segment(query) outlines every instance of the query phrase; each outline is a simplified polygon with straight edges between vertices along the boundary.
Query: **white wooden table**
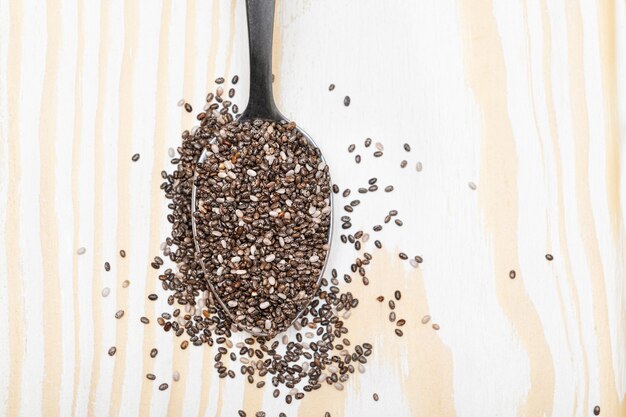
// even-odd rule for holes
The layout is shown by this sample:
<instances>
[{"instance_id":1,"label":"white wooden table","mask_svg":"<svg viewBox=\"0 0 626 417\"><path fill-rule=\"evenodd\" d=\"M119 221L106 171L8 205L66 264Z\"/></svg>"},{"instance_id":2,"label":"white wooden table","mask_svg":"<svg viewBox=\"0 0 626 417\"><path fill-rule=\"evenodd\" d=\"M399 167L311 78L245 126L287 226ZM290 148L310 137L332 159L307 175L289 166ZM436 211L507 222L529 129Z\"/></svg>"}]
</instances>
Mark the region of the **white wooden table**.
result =
<instances>
[{"instance_id":1,"label":"white wooden table","mask_svg":"<svg viewBox=\"0 0 626 417\"><path fill-rule=\"evenodd\" d=\"M167 150L195 120L175 105L182 96L198 109L217 76L241 75L237 103L246 104L247 43L244 1L0 0L0 416L233 416L238 411L307 416L443 416L591 416L597 404L603 417L626 416L626 185L626 2L607 0L403 0L282 0L277 3L274 66L278 106L316 139L330 163L335 182L354 189L376 175L381 185L394 184L395 192L367 195L352 224L370 228L391 209L399 210L404 227L386 226L365 287L355 280L350 288L362 302L347 322L351 340L375 344L366 373L353 377L342 392L327 387L289 406L240 379L223 381L214 373L211 349L178 349L181 340L137 320L144 314L153 319L167 307L163 296L154 304L145 295L160 288L149 262L167 233L166 202L158 189L161 169L169 167ZM402 338L395 337L386 306L374 300L380 293L388 299L397 288L404 294L397 313L408 321ZM339 243L333 247L332 264L344 272L355 253ZM385 156L376 159L362 148L366 136L385 145ZM425 258L419 270L398 259L398 251ZM364 161L357 166L345 149L354 142ZM419 321L427 313L442 327L437 331ZM122 320L112 318L120 307L127 311ZM168 381L171 389L158 391L158 383ZM112 288L109 298L100 296L104 286ZM156 359L147 355L152 347L160 349ZM110 358L106 351L115 344L118 353ZM173 371L180 371L181 381L171 382ZM103 262L112 262L112 272L104 272ZM156 373L157 381L147 381L146 372ZM137 163L129 159L136 151L142 155ZM411 153L401 150L404 142L411 143ZM351 96L351 106L343 106L344 95Z\"/></svg>"}]
</instances>

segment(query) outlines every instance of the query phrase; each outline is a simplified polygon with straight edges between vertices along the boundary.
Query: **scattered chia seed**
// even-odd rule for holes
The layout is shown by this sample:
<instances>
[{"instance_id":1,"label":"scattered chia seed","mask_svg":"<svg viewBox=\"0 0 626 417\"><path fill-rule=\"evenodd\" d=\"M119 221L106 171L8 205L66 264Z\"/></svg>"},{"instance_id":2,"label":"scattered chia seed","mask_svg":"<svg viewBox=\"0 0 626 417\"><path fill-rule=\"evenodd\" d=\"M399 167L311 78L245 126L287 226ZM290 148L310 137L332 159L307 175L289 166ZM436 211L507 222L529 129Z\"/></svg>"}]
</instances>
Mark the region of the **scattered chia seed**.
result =
<instances>
[{"instance_id":1,"label":"scattered chia seed","mask_svg":"<svg viewBox=\"0 0 626 417\"><path fill-rule=\"evenodd\" d=\"M346 106L346 107L350 105L351 101L350 97L349 96L345 96L344 101L344 106Z\"/></svg>"},{"instance_id":2,"label":"scattered chia seed","mask_svg":"<svg viewBox=\"0 0 626 417\"><path fill-rule=\"evenodd\" d=\"M189 113L191 113L193 109L191 105L189 103L185 103L184 106L185 110Z\"/></svg>"},{"instance_id":3,"label":"scattered chia seed","mask_svg":"<svg viewBox=\"0 0 626 417\"><path fill-rule=\"evenodd\" d=\"M328 88L329 91L333 91L335 88L335 84L333 84L331 83Z\"/></svg>"},{"instance_id":4,"label":"scattered chia seed","mask_svg":"<svg viewBox=\"0 0 626 417\"><path fill-rule=\"evenodd\" d=\"M403 146L403 147L406 152L410 152L411 150L411 148L409 144L407 143L406 142Z\"/></svg>"},{"instance_id":5,"label":"scattered chia seed","mask_svg":"<svg viewBox=\"0 0 626 417\"><path fill-rule=\"evenodd\" d=\"M596 405L593 410L594 415L596 416L600 415L600 410L601 412L600 406Z\"/></svg>"},{"instance_id":6,"label":"scattered chia seed","mask_svg":"<svg viewBox=\"0 0 626 417\"><path fill-rule=\"evenodd\" d=\"M511 270L509 273L509 277L510 279L514 279L516 278L516 274L515 270Z\"/></svg>"},{"instance_id":7,"label":"scattered chia seed","mask_svg":"<svg viewBox=\"0 0 626 417\"><path fill-rule=\"evenodd\" d=\"M135 162L139 160L140 159L140 155L141 154L137 153L133 155L131 159L132 159L133 162Z\"/></svg>"},{"instance_id":8,"label":"scattered chia seed","mask_svg":"<svg viewBox=\"0 0 626 417\"><path fill-rule=\"evenodd\" d=\"M546 254L545 257L548 261L552 261L554 259L552 255L550 254Z\"/></svg>"},{"instance_id":9,"label":"scattered chia seed","mask_svg":"<svg viewBox=\"0 0 626 417\"><path fill-rule=\"evenodd\" d=\"M108 351L108 355L110 356L114 356L116 352L116 350L117 350L115 346L111 347Z\"/></svg>"},{"instance_id":10,"label":"scattered chia seed","mask_svg":"<svg viewBox=\"0 0 626 417\"><path fill-rule=\"evenodd\" d=\"M78 249L77 252L78 255L82 255L86 253L86 249L83 247L82 247Z\"/></svg>"},{"instance_id":11,"label":"scattered chia seed","mask_svg":"<svg viewBox=\"0 0 626 417\"><path fill-rule=\"evenodd\" d=\"M109 262L105 262L104 265L105 272L106 270L107 272L110 271L111 267L110 268L110 264Z\"/></svg>"},{"instance_id":12,"label":"scattered chia seed","mask_svg":"<svg viewBox=\"0 0 626 417\"><path fill-rule=\"evenodd\" d=\"M476 184L473 182L469 182L468 185L471 190L476 190L477 188Z\"/></svg>"}]
</instances>

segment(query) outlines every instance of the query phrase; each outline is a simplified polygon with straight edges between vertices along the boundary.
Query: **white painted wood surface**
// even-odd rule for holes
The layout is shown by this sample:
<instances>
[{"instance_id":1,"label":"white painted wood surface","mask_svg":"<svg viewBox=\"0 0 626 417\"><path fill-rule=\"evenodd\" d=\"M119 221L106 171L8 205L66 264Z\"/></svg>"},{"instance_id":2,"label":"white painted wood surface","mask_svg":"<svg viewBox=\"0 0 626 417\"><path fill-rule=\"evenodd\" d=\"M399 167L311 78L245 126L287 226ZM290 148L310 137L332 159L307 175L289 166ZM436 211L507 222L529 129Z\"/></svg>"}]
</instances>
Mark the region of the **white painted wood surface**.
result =
<instances>
[{"instance_id":1,"label":"white painted wood surface","mask_svg":"<svg viewBox=\"0 0 626 417\"><path fill-rule=\"evenodd\" d=\"M290 406L241 381L220 381L214 373L210 349L178 349L179 340L137 320L144 313L153 320L167 306L163 297L154 305L144 296L160 287L148 263L167 233L166 204L158 189L161 169L168 166L167 147L177 147L180 131L193 125L193 118L175 105L182 96L198 108L216 76L242 75L236 102L245 104L247 49L244 1L152 1L0 0L0 331L0 416L234 416L239 409L304 416L384 416L590 416L595 405L608 417L626 416L626 296L625 277L626 3L616 0L305 1L281 0L277 6L274 65L278 106L316 138L330 163L334 180L342 187L356 188L372 176L397 188L392 194L367 195L353 222L358 228L380 223L389 209L398 208L404 227L386 226L381 235L386 248L375 252L368 288L354 282L351 289L362 303L347 322L353 342L373 341L375 348L366 373L352 378L343 393L326 388ZM396 288L404 292L397 314L407 319L404 338L396 338L376 295L390 297ZM333 247L332 265L345 271L355 253L338 244ZM385 155L377 160L362 145L365 136L385 144ZM396 257L399 250L425 258L418 271ZM365 160L358 167L345 149L354 142ZM423 314L431 314L440 331L418 323ZM112 318L118 308L127 310L123 320ZM169 381L175 369L183 375L179 383ZM147 355L152 346L161 351L155 360ZM156 389L165 380L172 385L165 393ZM105 353L114 344L119 350L113 359ZM99 295L104 286L113 289L108 299ZM146 372L156 373L157 382L146 381ZM401 149L405 141L413 146L409 155ZM112 262L112 272L104 273L103 262ZM142 153L137 164L129 160L134 152ZM129 255L123 260L116 253L123 247ZM342 106L345 94L353 100L349 107ZM404 157L410 162L403 171L398 164ZM510 269L518 271L516 280L507 278ZM75 255L82 245L87 254Z\"/></svg>"}]
</instances>

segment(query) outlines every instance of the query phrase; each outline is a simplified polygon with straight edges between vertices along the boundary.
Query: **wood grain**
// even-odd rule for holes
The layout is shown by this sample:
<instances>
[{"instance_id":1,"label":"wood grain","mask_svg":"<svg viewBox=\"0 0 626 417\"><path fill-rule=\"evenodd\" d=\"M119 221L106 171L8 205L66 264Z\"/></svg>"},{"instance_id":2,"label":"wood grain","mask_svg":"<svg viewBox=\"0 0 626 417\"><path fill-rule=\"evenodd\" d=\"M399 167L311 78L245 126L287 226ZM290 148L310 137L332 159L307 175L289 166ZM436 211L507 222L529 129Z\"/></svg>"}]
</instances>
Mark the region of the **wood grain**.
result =
<instances>
[{"instance_id":1,"label":"wood grain","mask_svg":"<svg viewBox=\"0 0 626 417\"><path fill-rule=\"evenodd\" d=\"M375 347L365 373L353 376L343 392L325 388L289 405L272 397L272 385L260 390L239 378L225 381L215 375L211 348L180 350L180 341L153 325L168 303L150 263L167 233L166 204L159 189L161 169L170 169L167 148L179 146L181 130L192 128L195 118L175 105L182 97L199 110L216 77L241 76L234 101L242 109L247 99L247 37L244 0L170 1L0 0L0 313L0 416L234 416L239 409L295 416L432 416L591 416L597 404L603 416L626 417L626 235L625 231L626 55L626 3L616 0L359 1L303 0L278 1L274 39L275 95L282 113L299 123L319 144L331 166L333 179L342 189L359 187L375 175L381 187L393 183L395 191L366 194L351 223L373 235L366 247L375 257L367 273L371 285L350 284L361 304L346 321L353 343L371 342ZM407 321L400 339L387 320L388 309L374 298L397 290L403 291L396 313ZM330 262L343 275L355 254L341 244L337 232ZM370 231L390 209L397 209L405 226L386 225L380 234ZM384 157L376 159L362 144L366 136L385 145ZM398 258L399 251L425 258L417 270ZM355 142L364 162L357 165L346 147ZM157 302L146 301L152 291L161 294ZM113 317L118 308L127 312L119 321ZM151 319L149 327L138 322L143 314ZM171 385L167 392L156 389L162 381ZM426 326L419 321L426 313L433 318ZM374 249L373 239L380 238L384 249ZM110 297L100 295L104 286L112 288ZM113 344L118 348L114 358L106 353ZM160 351L155 359L148 355L154 346ZM158 375L155 382L145 379L148 372ZM338 197L337 211L346 203Z\"/></svg>"}]
</instances>

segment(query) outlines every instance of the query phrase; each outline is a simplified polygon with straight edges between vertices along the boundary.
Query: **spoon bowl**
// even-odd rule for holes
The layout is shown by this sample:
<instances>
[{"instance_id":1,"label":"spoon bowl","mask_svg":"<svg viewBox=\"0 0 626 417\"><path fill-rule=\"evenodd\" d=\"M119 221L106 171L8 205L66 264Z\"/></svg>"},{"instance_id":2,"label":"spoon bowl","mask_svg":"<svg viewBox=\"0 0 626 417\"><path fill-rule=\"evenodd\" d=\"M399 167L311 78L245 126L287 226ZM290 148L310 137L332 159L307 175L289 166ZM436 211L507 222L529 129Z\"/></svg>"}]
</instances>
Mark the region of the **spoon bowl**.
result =
<instances>
[{"instance_id":1,"label":"spoon bowl","mask_svg":"<svg viewBox=\"0 0 626 417\"><path fill-rule=\"evenodd\" d=\"M248 27L250 63L250 90L249 101L243 113L238 117L238 121L243 123L261 120L283 123L290 122L280 112L275 105L272 89L272 74L271 67L273 23L274 19L274 0L246 0ZM212 279L213 275L208 269L201 253L196 216L198 212L198 199L197 186L198 172L196 171L193 178L192 199L192 229L196 253L211 292L216 301L237 327L256 336L275 336L275 332L268 332L261 328L247 326L238 321L221 296ZM299 319L319 287L328 262L331 241L333 230L333 196L331 191L328 198L330 207L328 232L326 238L326 253L314 290L303 303L297 302L300 307L290 324ZM327 165L322 153L313 139L299 127L295 127L308 142L309 146L316 151L321 160ZM205 148L197 163L202 164L208 160L209 152ZM210 139L209 144L217 144L217 138ZM328 175L329 189L332 183Z\"/></svg>"}]
</instances>

